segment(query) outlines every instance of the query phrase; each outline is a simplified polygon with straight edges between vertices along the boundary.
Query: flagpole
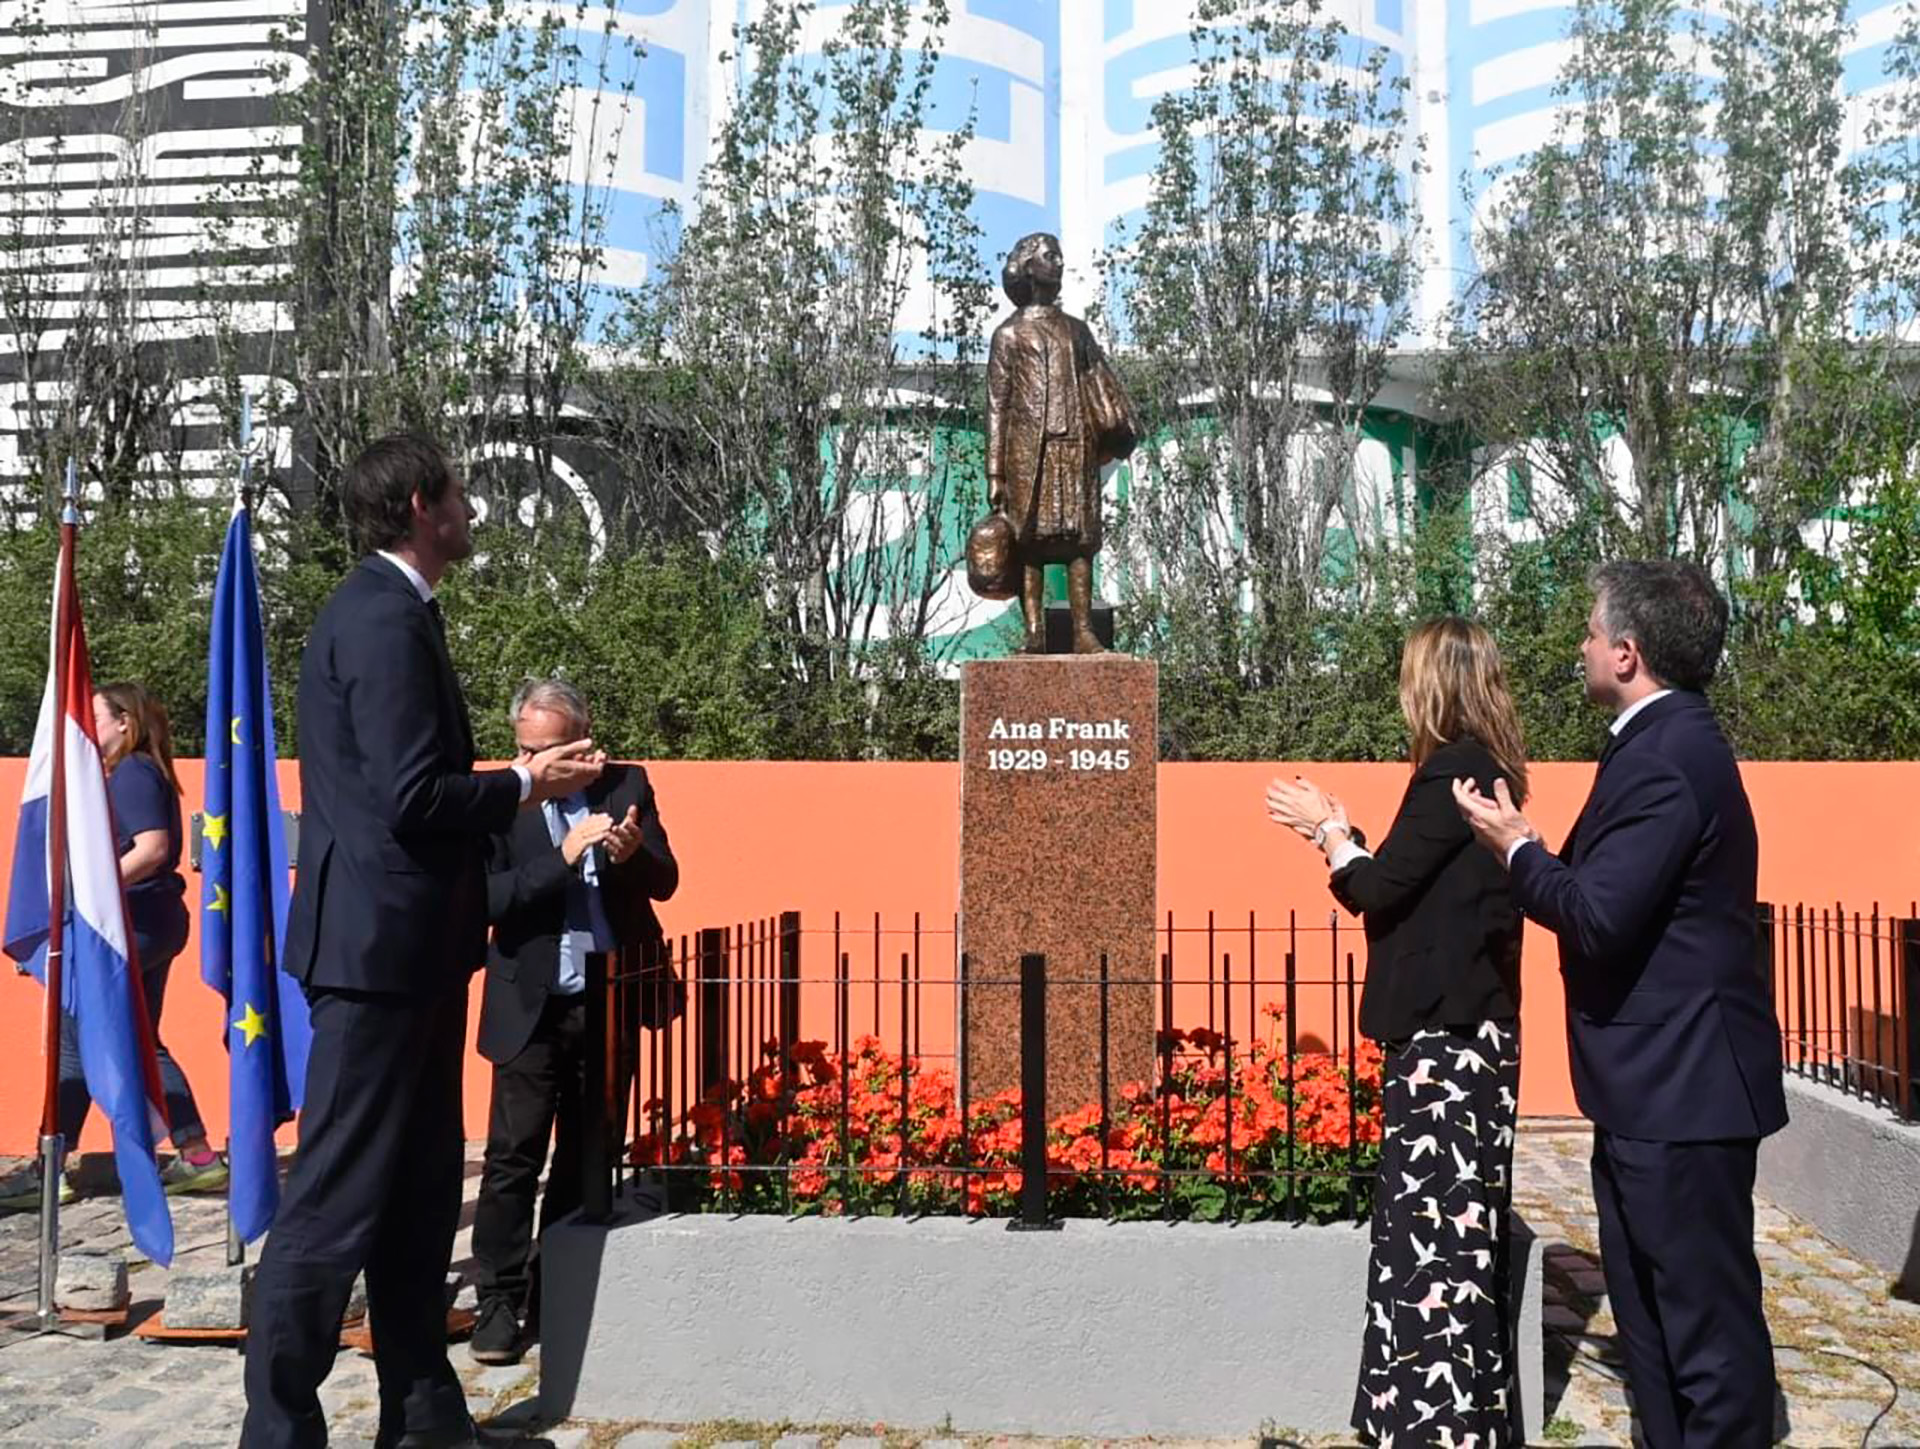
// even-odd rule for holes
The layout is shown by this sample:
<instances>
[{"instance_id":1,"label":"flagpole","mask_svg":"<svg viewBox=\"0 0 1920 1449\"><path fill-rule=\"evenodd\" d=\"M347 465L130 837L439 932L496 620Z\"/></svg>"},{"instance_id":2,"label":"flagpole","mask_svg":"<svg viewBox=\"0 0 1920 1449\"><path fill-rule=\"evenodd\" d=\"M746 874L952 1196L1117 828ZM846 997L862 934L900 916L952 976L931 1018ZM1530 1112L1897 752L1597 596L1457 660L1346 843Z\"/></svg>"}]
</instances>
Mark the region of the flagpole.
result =
<instances>
[{"instance_id":1,"label":"flagpole","mask_svg":"<svg viewBox=\"0 0 1920 1449\"><path fill-rule=\"evenodd\" d=\"M238 439L238 462L233 510L235 517L248 509L247 489L248 459L252 426L251 392L243 388L241 394L241 404ZM232 1138L230 1133L227 1142L227 1156L229 1171L226 1199L226 1262L229 1267L236 1267L246 1263L245 1245L239 1234L233 1211L233 1195L236 1185L232 1170L233 1154ZM269 922L268 939L270 950L272 936Z\"/></svg>"},{"instance_id":2,"label":"flagpole","mask_svg":"<svg viewBox=\"0 0 1920 1449\"><path fill-rule=\"evenodd\" d=\"M66 744L66 695L73 622L70 609L78 501L74 463L70 456L66 466L54 616L53 702L48 850L49 898L44 1035L45 1078L40 1140L42 1182L39 1254L38 1319L42 1332L53 1328L58 1318L55 1300L59 1237L59 1191L63 1150L57 1111L61 1035L67 866L67 837L65 768Z\"/></svg>"}]
</instances>

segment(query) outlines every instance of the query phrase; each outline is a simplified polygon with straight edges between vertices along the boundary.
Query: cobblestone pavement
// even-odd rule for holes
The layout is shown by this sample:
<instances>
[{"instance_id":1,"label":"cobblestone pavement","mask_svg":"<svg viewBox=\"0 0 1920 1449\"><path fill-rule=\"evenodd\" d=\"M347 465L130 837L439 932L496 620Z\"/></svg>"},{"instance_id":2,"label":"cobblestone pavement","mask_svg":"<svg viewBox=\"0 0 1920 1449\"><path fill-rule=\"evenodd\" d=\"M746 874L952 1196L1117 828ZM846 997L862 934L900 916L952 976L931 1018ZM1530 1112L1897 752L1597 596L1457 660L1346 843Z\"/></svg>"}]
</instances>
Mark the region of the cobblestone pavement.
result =
<instances>
[{"instance_id":1,"label":"cobblestone pavement","mask_svg":"<svg viewBox=\"0 0 1920 1449\"><path fill-rule=\"evenodd\" d=\"M1885 1275L1865 1266L1788 1214L1763 1202L1756 1209L1756 1237L1781 1394L1776 1404L1776 1435L1792 1446L1920 1446L1920 1305L1890 1296ZM1628 1445L1630 1414L1601 1269L1588 1166L1591 1136L1584 1126L1564 1131L1528 1131L1521 1136L1515 1202L1544 1244L1549 1418L1565 1430L1565 1444Z\"/></svg>"},{"instance_id":2,"label":"cobblestone pavement","mask_svg":"<svg viewBox=\"0 0 1920 1449\"><path fill-rule=\"evenodd\" d=\"M1793 1446L1920 1445L1920 1307L1890 1297L1884 1280L1779 1210L1761 1207L1757 1235L1783 1392L1782 1429ZM241 1359L232 1347L149 1343L125 1334L104 1338L0 1338L0 1446L227 1446L236 1443L242 1403ZM1516 1173L1518 1205L1540 1234L1547 1282L1548 1414L1541 1442L1575 1445L1628 1445L1629 1418L1599 1266L1587 1173L1588 1133L1571 1129L1529 1130L1521 1135ZM452 1355L490 1443L570 1449L744 1449L755 1444L787 1449L965 1449L990 1442L955 1426L871 1426L538 1424L531 1415L538 1360L507 1368L482 1368L457 1347ZM335 1445L368 1445L377 1423L372 1359L343 1351L323 1392ZM32 1302L36 1220L31 1214L0 1214L0 1315ZM210 1270L224 1262L224 1206L218 1198L174 1200L180 1266ZM116 1197L88 1195L62 1213L63 1247L130 1253ZM163 1297L166 1273L148 1264L132 1264L136 1310ZM478 1174L477 1147L469 1155L467 1220ZM466 1266L467 1228L456 1246L456 1267Z\"/></svg>"}]
</instances>

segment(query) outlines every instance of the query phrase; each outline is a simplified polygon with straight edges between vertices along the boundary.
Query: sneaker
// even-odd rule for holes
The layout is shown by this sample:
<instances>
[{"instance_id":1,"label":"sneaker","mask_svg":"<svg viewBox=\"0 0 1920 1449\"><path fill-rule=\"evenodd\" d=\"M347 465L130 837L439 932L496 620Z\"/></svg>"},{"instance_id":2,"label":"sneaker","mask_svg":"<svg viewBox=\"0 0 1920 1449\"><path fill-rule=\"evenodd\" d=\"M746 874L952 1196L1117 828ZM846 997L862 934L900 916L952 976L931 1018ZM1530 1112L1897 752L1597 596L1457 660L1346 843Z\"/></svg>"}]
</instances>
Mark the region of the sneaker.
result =
<instances>
[{"instance_id":1,"label":"sneaker","mask_svg":"<svg viewBox=\"0 0 1920 1449\"><path fill-rule=\"evenodd\" d=\"M503 1298L492 1298L482 1304L469 1344L470 1355L478 1363L493 1365L507 1365L519 1362L523 1351L520 1326L510 1304Z\"/></svg>"},{"instance_id":2,"label":"sneaker","mask_svg":"<svg viewBox=\"0 0 1920 1449\"><path fill-rule=\"evenodd\" d=\"M0 1181L0 1210L23 1211L35 1211L41 1206L42 1180L40 1169L36 1166L18 1170ZM62 1173L57 1199L62 1206L72 1202L78 1197L70 1179Z\"/></svg>"},{"instance_id":3,"label":"sneaker","mask_svg":"<svg viewBox=\"0 0 1920 1449\"><path fill-rule=\"evenodd\" d=\"M209 1162L198 1165L189 1162L184 1155L176 1155L160 1175L167 1195L218 1191L227 1187L230 1177L229 1167L225 1158L217 1154Z\"/></svg>"}]
</instances>

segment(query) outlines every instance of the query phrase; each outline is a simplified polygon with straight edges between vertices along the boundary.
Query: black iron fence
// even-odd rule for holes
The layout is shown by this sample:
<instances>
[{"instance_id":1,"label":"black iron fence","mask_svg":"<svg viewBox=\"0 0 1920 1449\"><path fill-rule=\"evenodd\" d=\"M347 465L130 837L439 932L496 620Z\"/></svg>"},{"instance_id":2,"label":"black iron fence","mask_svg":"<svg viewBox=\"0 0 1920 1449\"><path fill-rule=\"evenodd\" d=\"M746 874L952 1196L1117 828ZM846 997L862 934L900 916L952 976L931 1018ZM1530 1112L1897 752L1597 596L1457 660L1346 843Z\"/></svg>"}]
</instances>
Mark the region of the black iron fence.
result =
<instances>
[{"instance_id":1,"label":"black iron fence","mask_svg":"<svg viewBox=\"0 0 1920 1449\"><path fill-rule=\"evenodd\" d=\"M1759 908L1761 966L1771 985L1787 1070L1895 1111L1906 1120L1920 1120L1920 914L1911 903L1905 916L1885 915L1877 903L1864 912L1840 905L1764 905Z\"/></svg>"},{"instance_id":2,"label":"black iron fence","mask_svg":"<svg viewBox=\"0 0 1920 1449\"><path fill-rule=\"evenodd\" d=\"M589 991L598 1109L606 1114L587 1168L587 1213L609 1213L616 1192L658 1193L673 1208L792 1213L969 1213L1042 1225L1057 1216L1217 1220L1353 1220L1367 1214L1379 1140L1379 1052L1356 1031L1361 933L1329 913L1183 922L1169 916L1156 934L1156 960L1125 971L1103 956L1076 963L1029 956L988 977L958 950L954 918L844 919L812 927L792 912L696 931L670 942L664 963L621 958ZM1089 1084L1083 1100L1046 1100L1063 1075ZM1004 1006L998 1024L968 1007L998 991ZM1080 1013L1071 1033L1060 1028L1068 1007Z\"/></svg>"}]
</instances>

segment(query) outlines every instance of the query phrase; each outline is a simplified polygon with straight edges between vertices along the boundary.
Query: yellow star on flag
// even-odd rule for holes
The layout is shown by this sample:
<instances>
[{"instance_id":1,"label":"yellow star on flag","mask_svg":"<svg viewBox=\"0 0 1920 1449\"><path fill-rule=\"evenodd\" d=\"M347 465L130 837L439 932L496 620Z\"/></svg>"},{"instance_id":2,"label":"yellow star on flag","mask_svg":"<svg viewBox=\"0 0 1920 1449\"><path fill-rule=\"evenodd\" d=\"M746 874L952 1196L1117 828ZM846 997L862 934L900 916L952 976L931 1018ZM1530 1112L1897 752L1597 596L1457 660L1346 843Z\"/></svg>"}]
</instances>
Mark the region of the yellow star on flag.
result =
<instances>
[{"instance_id":1,"label":"yellow star on flag","mask_svg":"<svg viewBox=\"0 0 1920 1449\"><path fill-rule=\"evenodd\" d=\"M237 715L232 717L230 728L230 741L234 744L243 744L242 733L242 717Z\"/></svg>"},{"instance_id":2,"label":"yellow star on flag","mask_svg":"<svg viewBox=\"0 0 1920 1449\"><path fill-rule=\"evenodd\" d=\"M225 913L228 909L228 891L217 882L211 883L213 894L211 901L207 903L207 908L213 912Z\"/></svg>"},{"instance_id":3,"label":"yellow star on flag","mask_svg":"<svg viewBox=\"0 0 1920 1449\"><path fill-rule=\"evenodd\" d=\"M203 837L207 845L211 848L217 849L222 847L228 834L226 814L208 814L204 817L203 828Z\"/></svg>"},{"instance_id":4,"label":"yellow star on flag","mask_svg":"<svg viewBox=\"0 0 1920 1449\"><path fill-rule=\"evenodd\" d=\"M251 1003L246 1003L243 1015L232 1023L233 1028L244 1035L243 1047L250 1047L258 1040L268 1035L267 1022Z\"/></svg>"}]
</instances>

